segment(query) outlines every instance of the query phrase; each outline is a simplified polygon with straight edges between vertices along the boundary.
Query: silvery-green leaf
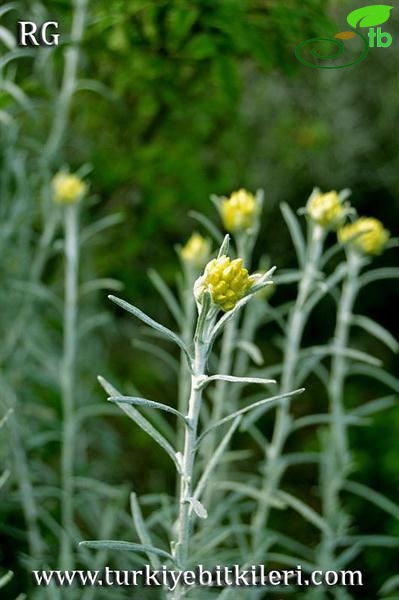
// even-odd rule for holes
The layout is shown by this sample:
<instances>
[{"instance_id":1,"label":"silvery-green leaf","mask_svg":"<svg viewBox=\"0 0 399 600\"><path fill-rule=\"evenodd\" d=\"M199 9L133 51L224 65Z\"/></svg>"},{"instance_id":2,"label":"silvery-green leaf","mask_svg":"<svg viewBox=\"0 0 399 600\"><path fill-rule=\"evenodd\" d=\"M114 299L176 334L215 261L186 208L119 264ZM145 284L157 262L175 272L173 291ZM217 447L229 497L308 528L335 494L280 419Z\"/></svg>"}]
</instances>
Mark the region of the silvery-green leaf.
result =
<instances>
[{"instance_id":1,"label":"silvery-green leaf","mask_svg":"<svg viewBox=\"0 0 399 600\"><path fill-rule=\"evenodd\" d=\"M356 375L361 374L361 375L373 378L383 383L393 390L399 393L399 380L391 374L379 367L379 368L372 365L367 365L356 364L349 368L349 373L353 375L356 374Z\"/></svg>"},{"instance_id":2,"label":"silvery-green leaf","mask_svg":"<svg viewBox=\"0 0 399 600\"><path fill-rule=\"evenodd\" d=\"M163 299L166 305L175 319L177 324L181 325L183 317L181 309L176 299L171 291L165 282L155 269L150 269L148 273L150 279L154 286L157 290Z\"/></svg>"},{"instance_id":3,"label":"silvery-green leaf","mask_svg":"<svg viewBox=\"0 0 399 600\"><path fill-rule=\"evenodd\" d=\"M392 394L384 397L373 400L359 406L351 411L354 415L362 416L366 416L371 415L382 410L388 409L397 404L397 396Z\"/></svg>"},{"instance_id":4,"label":"silvery-green leaf","mask_svg":"<svg viewBox=\"0 0 399 600\"><path fill-rule=\"evenodd\" d=\"M284 399L304 392L304 388L301 388L292 392L284 394L280 394L272 397L261 400L239 410L221 419L212 425L203 432L198 438L197 445L201 442L206 435L215 429L219 427L229 421L248 412L261 407L266 404Z\"/></svg>"},{"instance_id":5,"label":"silvery-green leaf","mask_svg":"<svg viewBox=\"0 0 399 600\"><path fill-rule=\"evenodd\" d=\"M9 478L11 473L10 472L7 468L0 476L0 491L1 489Z\"/></svg>"},{"instance_id":6,"label":"silvery-green leaf","mask_svg":"<svg viewBox=\"0 0 399 600\"><path fill-rule=\"evenodd\" d=\"M328 424L332 422L333 418L330 414L316 414L312 415L308 415L299 418L294 421L293 428L294 430L298 430L305 427L317 425L321 425ZM365 425L369 422L357 415L351 415L347 414L343 419L346 424L351 425Z\"/></svg>"},{"instance_id":7,"label":"silvery-green leaf","mask_svg":"<svg viewBox=\"0 0 399 600\"><path fill-rule=\"evenodd\" d=\"M376 281L388 279L395 279L399 278L399 268L393 267L386 267L384 268L380 268L368 271L359 277L359 287L363 287L368 284Z\"/></svg>"},{"instance_id":8,"label":"silvery-green leaf","mask_svg":"<svg viewBox=\"0 0 399 600\"><path fill-rule=\"evenodd\" d=\"M93 280L89 281L82 284L80 288L80 295L83 296L89 293L101 290L106 290L119 291L123 289L123 284L119 281L115 279L109 278L100 278Z\"/></svg>"},{"instance_id":9,"label":"silvery-green leaf","mask_svg":"<svg viewBox=\"0 0 399 600\"><path fill-rule=\"evenodd\" d=\"M178 375L179 373L179 362L159 345L139 339L132 339L132 346L136 348L144 350L152 355L157 358L163 361L165 365Z\"/></svg>"},{"instance_id":10,"label":"silvery-green leaf","mask_svg":"<svg viewBox=\"0 0 399 600\"><path fill-rule=\"evenodd\" d=\"M383 585L379 591L380 596L381 595L385 595L399 589L399 574L396 574L389 578Z\"/></svg>"},{"instance_id":11,"label":"silvery-green leaf","mask_svg":"<svg viewBox=\"0 0 399 600\"><path fill-rule=\"evenodd\" d=\"M131 512L134 524L139 538L141 543L145 546L149 547L153 547L152 541L147 527L144 520L139 503L137 497L135 493L131 493L130 498L130 502ZM153 553L148 552L148 557L153 568L157 568L159 561Z\"/></svg>"},{"instance_id":12,"label":"silvery-green leaf","mask_svg":"<svg viewBox=\"0 0 399 600\"><path fill-rule=\"evenodd\" d=\"M235 343L237 348L244 351L251 359L256 365L261 366L263 363L263 357L258 347L253 343L247 340L239 340Z\"/></svg>"},{"instance_id":13,"label":"silvery-green leaf","mask_svg":"<svg viewBox=\"0 0 399 600\"><path fill-rule=\"evenodd\" d=\"M11 571L9 571L0 577L0 589L4 587L12 578L13 576L13 572Z\"/></svg>"},{"instance_id":14,"label":"silvery-green leaf","mask_svg":"<svg viewBox=\"0 0 399 600\"><path fill-rule=\"evenodd\" d=\"M79 543L80 546L84 546L93 549L101 549L118 550L130 552L136 552L148 554L149 553L155 554L159 556L173 561L173 557L167 552L161 549L151 546L143 544L139 544L126 541L110 540L87 540Z\"/></svg>"},{"instance_id":15,"label":"silvery-green leaf","mask_svg":"<svg viewBox=\"0 0 399 600\"><path fill-rule=\"evenodd\" d=\"M0 430L4 426L10 417L13 412L13 409L11 408L10 407L0 420Z\"/></svg>"},{"instance_id":16,"label":"silvery-green leaf","mask_svg":"<svg viewBox=\"0 0 399 600\"><path fill-rule=\"evenodd\" d=\"M252 384L258 384L262 385L277 384L276 380L272 379L266 379L255 377L243 377L228 375L216 374L211 376L203 378L200 383L199 387L202 388L209 384L211 381L220 381L218 380L235 383Z\"/></svg>"},{"instance_id":17,"label":"silvery-green leaf","mask_svg":"<svg viewBox=\"0 0 399 600\"><path fill-rule=\"evenodd\" d=\"M130 405L122 402L117 405L150 436L163 448L173 461L178 472L180 472L181 467L176 458L176 453L171 445L140 412ZM103 377L99 376L98 381L109 395L116 396L120 396L119 392L106 380Z\"/></svg>"},{"instance_id":18,"label":"silvery-green leaf","mask_svg":"<svg viewBox=\"0 0 399 600\"><path fill-rule=\"evenodd\" d=\"M300 514L308 521L324 532L331 534L330 529L326 521L314 510L307 505L302 501L288 493L281 490L277 492L277 497L284 502L293 509Z\"/></svg>"},{"instance_id":19,"label":"silvery-green leaf","mask_svg":"<svg viewBox=\"0 0 399 600\"><path fill-rule=\"evenodd\" d=\"M287 203L281 203L281 211L290 233L295 249L298 263L302 269L305 264L306 258L306 249L304 237L301 228L297 219L290 207Z\"/></svg>"},{"instance_id":20,"label":"silvery-green leaf","mask_svg":"<svg viewBox=\"0 0 399 600\"><path fill-rule=\"evenodd\" d=\"M219 246L223 241L223 235L210 219L209 219L202 214L196 211L189 211L188 215L204 226L206 230L210 233Z\"/></svg>"},{"instance_id":21,"label":"silvery-green leaf","mask_svg":"<svg viewBox=\"0 0 399 600\"><path fill-rule=\"evenodd\" d=\"M398 350L399 346L398 342L392 334L386 329L378 323L371 319L365 316L359 315L353 315L352 319L352 323L360 327L381 341L389 348L396 353Z\"/></svg>"},{"instance_id":22,"label":"silvery-green leaf","mask_svg":"<svg viewBox=\"0 0 399 600\"><path fill-rule=\"evenodd\" d=\"M151 318L142 311L133 305L117 297L110 294L109 299L128 312L132 314L157 331L167 338L171 340L179 346L183 350L190 368L191 366L191 356L187 348L182 339L173 332Z\"/></svg>"},{"instance_id":23,"label":"silvery-green leaf","mask_svg":"<svg viewBox=\"0 0 399 600\"><path fill-rule=\"evenodd\" d=\"M221 245L220 246L218 254L218 258L222 257L220 256L228 255L229 249L230 240L230 236L227 234L226 234Z\"/></svg>"},{"instance_id":24,"label":"silvery-green leaf","mask_svg":"<svg viewBox=\"0 0 399 600\"><path fill-rule=\"evenodd\" d=\"M368 501L371 502L383 510L397 519L399 519L399 505L368 486L354 481L346 480L343 484L344 489L363 498Z\"/></svg>"},{"instance_id":25,"label":"silvery-green leaf","mask_svg":"<svg viewBox=\"0 0 399 600\"><path fill-rule=\"evenodd\" d=\"M110 401L118 404L122 403L126 403L132 405L141 406L145 408L152 408L165 411L170 413L176 416L182 420L188 426L188 422L185 416L177 410L167 405L150 400L142 398L129 396L112 396L107 399Z\"/></svg>"},{"instance_id":26,"label":"silvery-green leaf","mask_svg":"<svg viewBox=\"0 0 399 600\"><path fill-rule=\"evenodd\" d=\"M237 492L242 495L260 502L264 501L264 494L261 489L256 488L253 486L239 482L233 481L222 481L215 483L215 487L218 489ZM280 509L284 509L287 505L283 502L275 498L271 498L269 503L272 507Z\"/></svg>"},{"instance_id":27,"label":"silvery-green leaf","mask_svg":"<svg viewBox=\"0 0 399 600\"><path fill-rule=\"evenodd\" d=\"M193 512L200 518L205 520L208 516L208 512L203 505L198 499L194 497L191 497L187 499L187 500L192 508Z\"/></svg>"},{"instance_id":28,"label":"silvery-green leaf","mask_svg":"<svg viewBox=\"0 0 399 600\"><path fill-rule=\"evenodd\" d=\"M235 420L230 427L227 433L223 438L219 445L212 455L196 487L193 495L196 499L200 498L203 492L211 474L221 458L233 434L237 428L240 422L241 418L240 416L236 416Z\"/></svg>"},{"instance_id":29,"label":"silvery-green leaf","mask_svg":"<svg viewBox=\"0 0 399 600\"><path fill-rule=\"evenodd\" d=\"M84 244L94 236L109 228L121 223L124 219L124 215L120 213L115 213L107 216L98 220L84 228L80 235L80 243Z\"/></svg>"},{"instance_id":30,"label":"silvery-green leaf","mask_svg":"<svg viewBox=\"0 0 399 600\"><path fill-rule=\"evenodd\" d=\"M380 25L388 21L392 7L387 5L372 5L353 10L347 17L347 21L349 25L355 28L358 26L368 28Z\"/></svg>"}]
</instances>

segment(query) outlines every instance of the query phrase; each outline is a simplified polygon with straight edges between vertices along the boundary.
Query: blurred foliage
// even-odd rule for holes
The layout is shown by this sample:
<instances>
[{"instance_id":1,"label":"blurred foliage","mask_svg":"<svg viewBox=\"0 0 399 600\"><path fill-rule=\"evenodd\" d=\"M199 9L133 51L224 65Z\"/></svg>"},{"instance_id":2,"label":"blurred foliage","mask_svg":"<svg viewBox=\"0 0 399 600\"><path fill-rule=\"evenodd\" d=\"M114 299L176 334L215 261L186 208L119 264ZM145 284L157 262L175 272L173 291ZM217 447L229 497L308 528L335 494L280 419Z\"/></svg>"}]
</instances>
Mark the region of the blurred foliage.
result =
<instances>
[{"instance_id":1,"label":"blurred foliage","mask_svg":"<svg viewBox=\"0 0 399 600\"><path fill-rule=\"evenodd\" d=\"M167 314L159 314L159 301L145 275L149 265L157 267L169 282L173 281L177 261L173 246L185 240L195 225L186 213L193 208L211 214L210 193L226 194L240 186L265 188L266 202L261 248L280 268L292 263L292 251L277 206L283 199L298 209L315 184L324 189L351 187L354 192L353 202L362 213L379 217L394 234L397 226L399 163L398 144L393 131L393 120L399 109L396 45L371 51L366 60L351 69L320 71L306 68L295 59L294 46L307 38L336 32L336 23L345 22L348 3L319 0L199 0L195 1L171 0L97 0L90 5L90 15L82 46L79 88L72 107L71 122L62 151L50 159L51 167L91 165L92 192L97 201L90 205L83 219L90 220L116 211L124 213L124 222L105 234L83 267L120 280L126 285L125 295L147 305L149 313L158 311L159 321L167 321ZM17 236L24 251L16 255L9 242L1 265L3 281L13 272L29 273L29 232L40 233L40 193L36 169L43 164L41 143L57 108L52 101L60 80L62 48L36 50L35 60L27 56L6 67L33 105L24 109L24 96L15 98L11 90L0 90L0 110L11 114L19 124L18 137L12 129L3 141L0 167L15 155L32 175L22 184L32 190L32 206L22 215L12 215L21 224ZM94 383L93 355L122 381L135 381L150 397L159 395L160 383L165 401L173 402L175 392L173 381L167 382L157 363L129 345L137 330L129 318L118 315L111 333L101 333L84 368L88 395ZM398 410L379 417L372 426L353 435L361 477L394 498L397 494L399 465L397 450ZM111 432L106 450L119 458L115 480L140 480L141 491L160 490L171 484L167 463L156 464L147 439L122 420L108 420L120 433L118 442ZM71 20L71 3L60 0L40 3L20 0L16 10L4 15L1 22L14 32L17 16L42 21L49 16L58 18L65 43ZM395 282L387 282L360 299L359 312L367 312L399 336L394 298L399 288ZM364 566L375 598L377 586L395 571L383 551L368 551ZM381 531L380 512L359 501L353 503L358 519ZM371 397L369 382L358 380L347 397L354 406ZM328 308L307 336L315 340L333 330ZM45 275L47 283L60 287L60 272L55 261L50 260ZM299 469L293 485L307 487L315 483L304 469ZM47 314L49 348L59 333L53 315ZM263 346L266 361L277 360L265 334ZM133 447L146 456L145 465L130 458ZM391 19L386 26L396 40L399 35L397 24ZM313 392L309 413L317 406L317 385ZM387 518L383 525L386 532L394 533L393 523ZM42 380L30 389L44 394ZM44 459L52 462L51 449L46 448ZM5 543L19 545L11 534ZM388 369L398 364L387 356ZM285 298L283 289L276 294L278 301ZM55 394L46 390L51 402ZM353 1L351 10L362 4ZM22 539L18 551L25 550ZM98 473L104 473L99 460ZM97 301L104 308L106 299Z\"/></svg>"}]
</instances>

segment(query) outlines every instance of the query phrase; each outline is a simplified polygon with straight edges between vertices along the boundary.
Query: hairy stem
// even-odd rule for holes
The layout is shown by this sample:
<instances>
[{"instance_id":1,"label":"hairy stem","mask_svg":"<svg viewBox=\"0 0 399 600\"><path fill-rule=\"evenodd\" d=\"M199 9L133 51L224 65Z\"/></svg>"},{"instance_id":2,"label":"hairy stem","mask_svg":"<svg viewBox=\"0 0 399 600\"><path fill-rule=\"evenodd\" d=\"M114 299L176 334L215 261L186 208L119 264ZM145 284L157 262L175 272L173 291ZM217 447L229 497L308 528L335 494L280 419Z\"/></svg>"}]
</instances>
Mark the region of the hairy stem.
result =
<instances>
[{"instance_id":1,"label":"hairy stem","mask_svg":"<svg viewBox=\"0 0 399 600\"><path fill-rule=\"evenodd\" d=\"M312 292L320 261L325 233L320 226L310 223L309 242L307 252L307 258L302 278L300 282L296 301L290 313L286 337L280 393L288 393L295 385L295 375L302 338L307 319L307 315L304 310L305 304ZM286 399L281 402L278 408L271 442L267 452L262 491L263 501L259 503L252 522L254 547L258 544L263 535L264 529L268 520L270 509L270 500L277 489L284 470L280 460L287 439L291 431L290 400Z\"/></svg>"},{"instance_id":2,"label":"hairy stem","mask_svg":"<svg viewBox=\"0 0 399 600\"><path fill-rule=\"evenodd\" d=\"M45 148L45 156L51 160L57 153L60 147L67 127L73 95L75 91L76 87L77 72L79 60L79 45L83 37L86 19L87 4L87 0L75 0L73 18L71 32L71 43L66 49L64 55L64 68L63 77L54 115L52 126Z\"/></svg>"},{"instance_id":3,"label":"hairy stem","mask_svg":"<svg viewBox=\"0 0 399 600\"><path fill-rule=\"evenodd\" d=\"M63 410L62 445L61 468L62 490L61 522L63 530L60 555L60 567L64 569L73 568L73 554L71 538L74 518L74 509L73 504L74 486L73 482L74 472L75 427L74 419L75 405L75 379L78 289L78 209L77 205L66 206L64 223L65 235L65 288L63 333L64 341L61 377L62 406Z\"/></svg>"}]
</instances>

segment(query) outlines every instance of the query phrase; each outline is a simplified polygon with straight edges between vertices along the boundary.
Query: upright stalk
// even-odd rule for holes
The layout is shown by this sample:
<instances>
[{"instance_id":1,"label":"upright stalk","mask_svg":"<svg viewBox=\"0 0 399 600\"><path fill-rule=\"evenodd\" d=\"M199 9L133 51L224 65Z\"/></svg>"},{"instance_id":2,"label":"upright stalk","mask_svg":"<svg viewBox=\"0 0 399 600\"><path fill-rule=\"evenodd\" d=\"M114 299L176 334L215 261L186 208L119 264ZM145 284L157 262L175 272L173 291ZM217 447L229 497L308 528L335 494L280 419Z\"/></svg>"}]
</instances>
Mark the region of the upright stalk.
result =
<instances>
[{"instance_id":1,"label":"upright stalk","mask_svg":"<svg viewBox=\"0 0 399 600\"><path fill-rule=\"evenodd\" d=\"M74 0L73 4L74 8L73 18L70 37L72 42L67 47L64 54L64 69L60 92L57 101L51 129L45 148L45 156L51 160L53 156L57 153L60 147L68 124L68 120L73 96L76 88L77 72L79 60L79 46L82 40L86 21L87 0Z\"/></svg>"},{"instance_id":2,"label":"upright stalk","mask_svg":"<svg viewBox=\"0 0 399 600\"><path fill-rule=\"evenodd\" d=\"M303 276L300 282L296 301L291 311L287 330L280 393L287 393L295 386L295 374L303 333L307 318L304 308L312 290L319 266L325 234L325 230L319 225L309 222L310 231L309 242ZM285 398L278 407L274 429L271 442L268 448L267 453L262 491L263 500L259 504L252 523L254 545L255 549L264 534L264 529L268 520L270 508L270 500L278 487L283 470L280 458L291 429L290 400Z\"/></svg>"},{"instance_id":3,"label":"upright stalk","mask_svg":"<svg viewBox=\"0 0 399 600\"><path fill-rule=\"evenodd\" d=\"M71 569L73 564L72 536L74 517L73 497L74 493L74 470L75 426L74 418L75 406L75 382L78 288L78 265L79 261L78 238L78 205L73 204L65 207L64 221L65 241L65 275L63 337L63 354L61 372L61 387L63 416L62 437L61 474L62 481L61 514L62 534L60 556L60 568Z\"/></svg>"},{"instance_id":4,"label":"upright stalk","mask_svg":"<svg viewBox=\"0 0 399 600\"><path fill-rule=\"evenodd\" d=\"M184 442L181 464L178 523L177 528L177 541L175 549L175 554L179 569L186 570L189 553L189 544L193 523L193 513L190 501L193 495L194 470L196 454L196 447L198 435L198 424L203 395L201 382L206 374L206 365L209 347L208 334L214 322L214 317L205 318L209 308L204 306L198 319L196 332L194 338L194 356L192 361L191 386L188 404L188 411L186 416L188 425L185 429ZM178 587L175 591L173 599L178 600L183 596L183 590Z\"/></svg>"},{"instance_id":5,"label":"upright stalk","mask_svg":"<svg viewBox=\"0 0 399 600\"><path fill-rule=\"evenodd\" d=\"M332 359L331 370L328 389L332 422L332 437L338 462L341 468L346 468L349 458L348 453L347 430L345 420L344 395L344 386L346 374L346 360L343 352L348 345L353 309L358 290L357 280L362 264L361 256L349 248L347 262L347 273L338 306L337 318L333 344L334 352Z\"/></svg>"},{"instance_id":6,"label":"upright stalk","mask_svg":"<svg viewBox=\"0 0 399 600\"><path fill-rule=\"evenodd\" d=\"M347 527L347 518L342 511L340 503L340 495L344 481L347 475L350 462L350 458L348 446L347 426L345 420L344 391L346 372L346 362L344 351L348 346L353 310L358 290L357 280L362 264L361 256L349 248L347 259L347 273L338 304L337 317L333 345L334 349L328 386L331 420L330 430L326 434L324 452L324 460L321 464L320 471L320 483L322 498L322 509L323 515L330 528L323 532L319 551L320 563L323 568L334 568L336 541L339 536L344 535ZM343 590L338 590L334 593L337 599L349 597Z\"/></svg>"}]
</instances>

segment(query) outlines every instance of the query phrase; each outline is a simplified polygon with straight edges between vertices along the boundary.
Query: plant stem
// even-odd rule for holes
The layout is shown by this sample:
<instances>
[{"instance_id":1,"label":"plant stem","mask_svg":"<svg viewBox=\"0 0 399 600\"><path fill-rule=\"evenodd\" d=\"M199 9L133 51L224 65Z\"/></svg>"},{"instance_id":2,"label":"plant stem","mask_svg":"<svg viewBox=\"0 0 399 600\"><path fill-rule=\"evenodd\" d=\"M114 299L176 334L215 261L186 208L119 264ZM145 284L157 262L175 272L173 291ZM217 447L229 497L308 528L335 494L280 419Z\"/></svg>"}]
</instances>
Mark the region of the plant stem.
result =
<instances>
[{"instance_id":1,"label":"plant stem","mask_svg":"<svg viewBox=\"0 0 399 600\"><path fill-rule=\"evenodd\" d=\"M344 387L346 372L346 362L344 351L348 344L353 308L358 290L357 280L362 264L361 257L354 251L349 251L347 262L347 275L343 286L338 308L336 326L333 345L335 351L332 360L328 390L332 417L332 432L337 458L341 468L346 468L349 459L348 450L347 431L345 421L345 411L343 403Z\"/></svg>"},{"instance_id":2,"label":"plant stem","mask_svg":"<svg viewBox=\"0 0 399 600\"><path fill-rule=\"evenodd\" d=\"M73 18L70 37L71 41L70 45L66 48L64 55L65 56L63 77L61 87L56 106L51 130L45 148L45 156L51 160L57 153L61 145L67 126L71 106L72 98L76 88L77 71L79 59L79 45L83 37L86 18L87 0L75 0Z\"/></svg>"},{"instance_id":3,"label":"plant stem","mask_svg":"<svg viewBox=\"0 0 399 600\"><path fill-rule=\"evenodd\" d=\"M208 333L213 325L214 317L205 322L202 331L198 331L198 325L201 321L201 314L198 319L197 329L194 339L194 357L192 363L191 386L187 413L188 425L185 429L184 442L181 464L178 523L177 528L178 535L175 550L175 555L179 568L184 570L187 566L189 551L189 544L193 523L193 511L189 501L193 495L194 470L196 454L196 446L198 435L198 424L203 395L203 391L200 382L206 373L206 366L209 347L208 338ZM179 600L183 594L183 590L177 587L173 596L173 600Z\"/></svg>"},{"instance_id":4,"label":"plant stem","mask_svg":"<svg viewBox=\"0 0 399 600\"><path fill-rule=\"evenodd\" d=\"M341 507L340 494L350 466L350 453L348 447L347 427L345 421L344 392L346 373L346 360L343 352L348 346L354 304L358 291L358 276L363 263L361 256L349 248L347 259L347 273L338 304L336 324L333 341L334 353L332 359L328 387L330 410L332 421L324 441L323 460L320 466L320 481L323 516L329 526L329 531L323 532L319 548L320 564L322 568L329 569L335 568L335 553L337 540L346 533L348 525L348 518ZM343 590L338 591L334 594L337 600L349 597ZM321 590L319 595L314 594L315 598L323 597Z\"/></svg>"},{"instance_id":5,"label":"plant stem","mask_svg":"<svg viewBox=\"0 0 399 600\"><path fill-rule=\"evenodd\" d=\"M60 554L60 569L71 569L73 564L73 556L71 535L73 527L74 515L73 499L74 491L74 465L75 431L74 413L75 409L75 375L76 353L77 317L78 283L78 205L70 205L65 208L64 228L65 232L65 283L64 316L63 330L64 342L61 377L62 406L63 410L61 471L62 485L62 494L61 521L63 530Z\"/></svg>"},{"instance_id":6,"label":"plant stem","mask_svg":"<svg viewBox=\"0 0 399 600\"><path fill-rule=\"evenodd\" d=\"M43 541L38 523L38 514L32 482L30 476L27 458L18 422L14 413L10 419L10 427L13 441L12 446L17 477L21 501L26 527L30 555L38 562L42 557L44 548Z\"/></svg>"},{"instance_id":7,"label":"plant stem","mask_svg":"<svg viewBox=\"0 0 399 600\"><path fill-rule=\"evenodd\" d=\"M317 273L322 252L325 231L318 225L309 222L309 242L307 250L307 257L302 278L300 282L296 301L291 311L287 329L280 393L287 393L295 386L295 375L302 338L307 319L307 315L304 310L305 305L311 293ZM259 504L252 523L254 547L255 549L264 534L264 529L268 520L270 509L270 500L277 489L284 469L281 463L280 458L291 429L290 400L285 398L280 404L278 408L271 442L267 452L262 491L263 501Z\"/></svg>"}]
</instances>

